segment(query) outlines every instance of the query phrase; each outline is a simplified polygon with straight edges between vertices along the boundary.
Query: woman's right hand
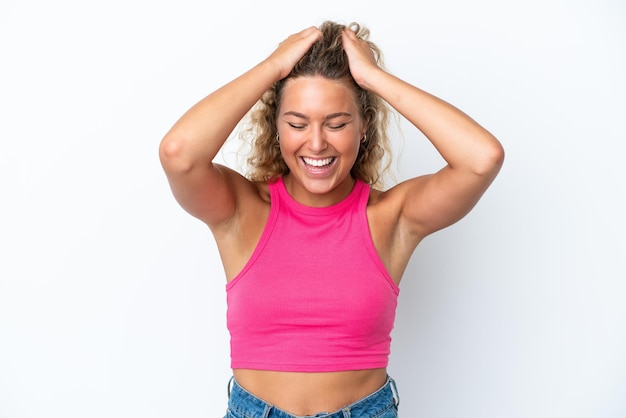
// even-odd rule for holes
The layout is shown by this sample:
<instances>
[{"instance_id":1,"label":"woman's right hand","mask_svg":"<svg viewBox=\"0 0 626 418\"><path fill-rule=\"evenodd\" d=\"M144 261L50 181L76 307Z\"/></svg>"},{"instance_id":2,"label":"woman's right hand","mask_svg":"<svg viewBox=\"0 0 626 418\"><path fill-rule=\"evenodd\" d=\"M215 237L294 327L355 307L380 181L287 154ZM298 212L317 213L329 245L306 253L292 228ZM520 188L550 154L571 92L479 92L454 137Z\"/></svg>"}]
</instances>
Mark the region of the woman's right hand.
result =
<instances>
[{"instance_id":1,"label":"woman's right hand","mask_svg":"<svg viewBox=\"0 0 626 418\"><path fill-rule=\"evenodd\" d=\"M242 197L258 194L248 180L233 170L213 163L215 157L237 124L273 83L287 76L316 40L321 37L321 31L314 26L288 37L263 61L245 73L210 94L190 108L174 125L162 140L160 147L160 157L174 195L183 208L213 228L224 224L238 214Z\"/></svg>"},{"instance_id":2,"label":"woman's right hand","mask_svg":"<svg viewBox=\"0 0 626 418\"><path fill-rule=\"evenodd\" d=\"M316 27L313 26L291 35L281 42L275 50L265 61L275 66L278 69L279 79L285 78L297 63L308 51L311 47L322 35L321 31Z\"/></svg>"}]
</instances>

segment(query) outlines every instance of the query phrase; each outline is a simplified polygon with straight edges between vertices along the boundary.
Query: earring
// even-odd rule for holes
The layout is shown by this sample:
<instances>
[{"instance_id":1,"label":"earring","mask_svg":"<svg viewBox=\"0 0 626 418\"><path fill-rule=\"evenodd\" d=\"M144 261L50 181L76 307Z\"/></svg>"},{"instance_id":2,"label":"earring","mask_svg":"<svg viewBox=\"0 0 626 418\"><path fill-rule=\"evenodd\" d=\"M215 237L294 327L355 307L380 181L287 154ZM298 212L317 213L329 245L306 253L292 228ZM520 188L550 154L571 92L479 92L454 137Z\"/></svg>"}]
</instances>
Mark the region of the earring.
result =
<instances>
[{"instance_id":1,"label":"earring","mask_svg":"<svg viewBox=\"0 0 626 418\"><path fill-rule=\"evenodd\" d=\"M279 137L279 133L277 131L275 137L275 138L278 143L280 141Z\"/></svg>"},{"instance_id":2,"label":"earring","mask_svg":"<svg viewBox=\"0 0 626 418\"><path fill-rule=\"evenodd\" d=\"M365 143L367 139L367 135L365 134L364 133L362 140L361 138L361 143Z\"/></svg>"}]
</instances>

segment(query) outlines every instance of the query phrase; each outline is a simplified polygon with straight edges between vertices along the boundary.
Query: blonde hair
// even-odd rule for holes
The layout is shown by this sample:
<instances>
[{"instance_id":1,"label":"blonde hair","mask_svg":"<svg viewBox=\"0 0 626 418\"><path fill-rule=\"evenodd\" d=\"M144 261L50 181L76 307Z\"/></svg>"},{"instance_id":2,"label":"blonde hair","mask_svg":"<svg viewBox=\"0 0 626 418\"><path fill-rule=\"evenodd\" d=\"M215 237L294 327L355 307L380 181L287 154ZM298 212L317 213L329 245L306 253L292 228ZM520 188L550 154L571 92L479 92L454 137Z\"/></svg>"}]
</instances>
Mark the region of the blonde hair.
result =
<instances>
[{"instance_id":1,"label":"blonde hair","mask_svg":"<svg viewBox=\"0 0 626 418\"><path fill-rule=\"evenodd\" d=\"M367 41L379 66L384 67L381 50L369 40L369 30L354 22L347 26L326 20L319 28L323 35L297 63L288 76L277 82L265 93L249 114L248 120L241 132L241 137L249 142L252 151L247 159L248 167L247 177L253 181L271 181L290 172L282 157L276 137L277 133L276 121L281 102L283 87L290 78L320 76L333 80L342 81L354 91L357 104L367 128L365 139L361 144L356 161L351 170L351 175L375 187L382 187L384 183L384 176L389 167L391 159L391 150L388 132L389 118L391 110L382 98L358 86L350 72L347 58L342 45L342 29L347 27L363 40Z\"/></svg>"}]
</instances>

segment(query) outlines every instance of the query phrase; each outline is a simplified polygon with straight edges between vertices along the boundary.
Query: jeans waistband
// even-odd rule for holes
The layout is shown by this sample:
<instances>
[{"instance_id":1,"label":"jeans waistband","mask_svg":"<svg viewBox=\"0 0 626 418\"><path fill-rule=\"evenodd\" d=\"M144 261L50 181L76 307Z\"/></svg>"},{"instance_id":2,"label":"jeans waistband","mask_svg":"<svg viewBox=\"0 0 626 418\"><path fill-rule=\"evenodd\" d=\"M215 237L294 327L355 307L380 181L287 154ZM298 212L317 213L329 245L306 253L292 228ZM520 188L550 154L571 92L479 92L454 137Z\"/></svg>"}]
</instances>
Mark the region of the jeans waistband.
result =
<instances>
[{"instance_id":1,"label":"jeans waistband","mask_svg":"<svg viewBox=\"0 0 626 418\"><path fill-rule=\"evenodd\" d=\"M388 376L385 384L379 389L373 393L353 403L333 412L322 412L310 417L337 418L363 417L377 416L379 412L391 407L398 408L400 400L394 379ZM241 387L232 376L228 383L228 402L229 408L233 409L243 415L248 417L271 418L303 418L303 417L291 414L276 407L258 398Z\"/></svg>"}]
</instances>

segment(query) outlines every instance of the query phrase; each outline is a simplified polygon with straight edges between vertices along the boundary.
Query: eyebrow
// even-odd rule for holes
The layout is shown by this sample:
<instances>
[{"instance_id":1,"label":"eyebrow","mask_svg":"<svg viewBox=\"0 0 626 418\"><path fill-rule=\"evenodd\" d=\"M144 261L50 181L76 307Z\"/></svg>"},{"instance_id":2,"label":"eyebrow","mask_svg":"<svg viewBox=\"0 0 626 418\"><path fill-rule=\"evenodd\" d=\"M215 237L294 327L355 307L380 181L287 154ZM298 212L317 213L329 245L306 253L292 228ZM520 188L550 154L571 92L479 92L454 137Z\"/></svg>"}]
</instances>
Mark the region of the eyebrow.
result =
<instances>
[{"instance_id":1,"label":"eyebrow","mask_svg":"<svg viewBox=\"0 0 626 418\"><path fill-rule=\"evenodd\" d=\"M337 113L332 113L326 116L324 119L327 120L343 116L352 117L352 114L345 112L335 112ZM288 111L283 114L283 116L293 116L307 120L309 119L309 117L301 113L293 111Z\"/></svg>"}]
</instances>

